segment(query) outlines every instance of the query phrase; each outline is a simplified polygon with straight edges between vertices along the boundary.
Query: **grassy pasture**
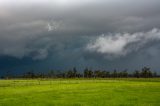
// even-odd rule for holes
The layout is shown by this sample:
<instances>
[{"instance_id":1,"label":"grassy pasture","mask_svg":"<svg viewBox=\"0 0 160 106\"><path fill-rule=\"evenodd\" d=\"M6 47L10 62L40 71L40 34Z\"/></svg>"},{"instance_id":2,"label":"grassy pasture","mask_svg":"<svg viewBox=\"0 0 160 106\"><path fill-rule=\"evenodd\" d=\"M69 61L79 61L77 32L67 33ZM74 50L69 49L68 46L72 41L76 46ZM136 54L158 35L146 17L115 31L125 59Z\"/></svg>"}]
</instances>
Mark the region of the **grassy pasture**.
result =
<instances>
[{"instance_id":1,"label":"grassy pasture","mask_svg":"<svg viewBox=\"0 0 160 106\"><path fill-rule=\"evenodd\" d=\"M19 79L15 80L0 80L0 106L160 106L160 79L156 78L150 79L122 78L124 79L45 79L23 80Z\"/></svg>"}]
</instances>

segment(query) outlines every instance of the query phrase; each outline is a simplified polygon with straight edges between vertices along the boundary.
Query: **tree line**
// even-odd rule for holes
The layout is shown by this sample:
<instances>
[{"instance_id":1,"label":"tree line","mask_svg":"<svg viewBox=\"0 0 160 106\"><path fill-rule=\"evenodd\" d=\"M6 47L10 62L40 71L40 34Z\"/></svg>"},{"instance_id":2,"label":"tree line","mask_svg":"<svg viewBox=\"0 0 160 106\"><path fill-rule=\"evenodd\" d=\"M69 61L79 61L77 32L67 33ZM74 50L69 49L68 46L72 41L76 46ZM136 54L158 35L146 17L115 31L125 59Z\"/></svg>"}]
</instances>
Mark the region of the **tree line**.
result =
<instances>
[{"instance_id":1,"label":"tree line","mask_svg":"<svg viewBox=\"0 0 160 106\"><path fill-rule=\"evenodd\" d=\"M11 78L127 78L131 77L136 78L147 78L160 77L156 72L150 71L152 70L148 67L144 67L140 70L135 70L134 72L130 73L126 70L120 71L116 70L116 69L112 71L100 70L94 70L87 68L85 68L82 72L76 71L78 70L74 67L73 69L66 71L57 71L51 70L46 73L36 73L33 71L29 71L20 76L14 76L14 77L10 75L6 75L6 76L2 78L8 78L6 79Z\"/></svg>"}]
</instances>

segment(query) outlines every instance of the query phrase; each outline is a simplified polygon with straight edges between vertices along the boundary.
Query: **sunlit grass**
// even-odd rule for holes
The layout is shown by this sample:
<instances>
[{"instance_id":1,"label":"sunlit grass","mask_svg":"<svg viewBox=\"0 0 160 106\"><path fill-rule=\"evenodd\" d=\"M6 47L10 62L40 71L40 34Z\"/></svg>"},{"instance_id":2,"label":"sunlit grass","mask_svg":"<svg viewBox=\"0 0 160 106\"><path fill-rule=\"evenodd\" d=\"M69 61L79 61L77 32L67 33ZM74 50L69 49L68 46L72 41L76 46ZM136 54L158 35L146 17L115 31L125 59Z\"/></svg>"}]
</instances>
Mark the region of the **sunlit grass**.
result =
<instances>
[{"instance_id":1,"label":"sunlit grass","mask_svg":"<svg viewBox=\"0 0 160 106\"><path fill-rule=\"evenodd\" d=\"M20 80L21 79L13 80L0 80L0 106L35 106L127 106L160 106L160 79L156 78L152 79L137 79L133 78L133 79L129 78L127 79L124 78L120 79L50 79Z\"/></svg>"}]
</instances>

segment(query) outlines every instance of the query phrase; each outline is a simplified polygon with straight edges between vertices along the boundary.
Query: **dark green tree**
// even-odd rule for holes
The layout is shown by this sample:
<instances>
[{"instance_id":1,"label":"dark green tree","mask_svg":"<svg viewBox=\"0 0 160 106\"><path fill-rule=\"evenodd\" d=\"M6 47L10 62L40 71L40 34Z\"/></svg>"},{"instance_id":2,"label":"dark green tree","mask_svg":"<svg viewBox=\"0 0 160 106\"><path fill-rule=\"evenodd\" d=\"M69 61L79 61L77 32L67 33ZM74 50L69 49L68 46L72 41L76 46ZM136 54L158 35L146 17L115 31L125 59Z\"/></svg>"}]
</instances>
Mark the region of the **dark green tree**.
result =
<instances>
[{"instance_id":1,"label":"dark green tree","mask_svg":"<svg viewBox=\"0 0 160 106\"><path fill-rule=\"evenodd\" d=\"M152 73L150 69L151 68L145 67L143 67L141 72L141 76L146 78L151 77L152 77Z\"/></svg>"},{"instance_id":2,"label":"dark green tree","mask_svg":"<svg viewBox=\"0 0 160 106\"><path fill-rule=\"evenodd\" d=\"M118 73L116 69L115 69L112 74L112 77L116 78L117 76L118 78Z\"/></svg>"},{"instance_id":3,"label":"dark green tree","mask_svg":"<svg viewBox=\"0 0 160 106\"><path fill-rule=\"evenodd\" d=\"M77 70L75 66L73 69L73 77L77 77Z\"/></svg>"},{"instance_id":4,"label":"dark green tree","mask_svg":"<svg viewBox=\"0 0 160 106\"><path fill-rule=\"evenodd\" d=\"M137 78L139 78L141 76L140 71L136 70L133 72L133 76Z\"/></svg>"}]
</instances>

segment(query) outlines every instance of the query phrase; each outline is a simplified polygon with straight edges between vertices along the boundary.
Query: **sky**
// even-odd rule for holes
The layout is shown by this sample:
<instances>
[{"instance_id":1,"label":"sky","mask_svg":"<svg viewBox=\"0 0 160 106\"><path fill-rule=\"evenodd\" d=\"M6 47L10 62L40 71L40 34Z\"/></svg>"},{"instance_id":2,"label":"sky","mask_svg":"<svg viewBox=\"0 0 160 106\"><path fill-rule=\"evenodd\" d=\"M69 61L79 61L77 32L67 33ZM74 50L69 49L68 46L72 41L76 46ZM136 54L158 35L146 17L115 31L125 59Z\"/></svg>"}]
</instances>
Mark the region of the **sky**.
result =
<instances>
[{"instance_id":1,"label":"sky","mask_svg":"<svg viewBox=\"0 0 160 106\"><path fill-rule=\"evenodd\" d=\"M111 70L115 69L122 70L126 69L132 71L136 69L140 69L145 66L151 67L155 71L159 72L160 66L160 59L159 61L160 53L160 0L137 0L139 1L131 0L0 0L0 75L10 70L14 73L22 73L29 70L34 70L37 72L41 71L44 72L51 69L60 70L67 70L75 67L80 70L84 69L86 67L93 69L100 69Z\"/></svg>"}]
</instances>

